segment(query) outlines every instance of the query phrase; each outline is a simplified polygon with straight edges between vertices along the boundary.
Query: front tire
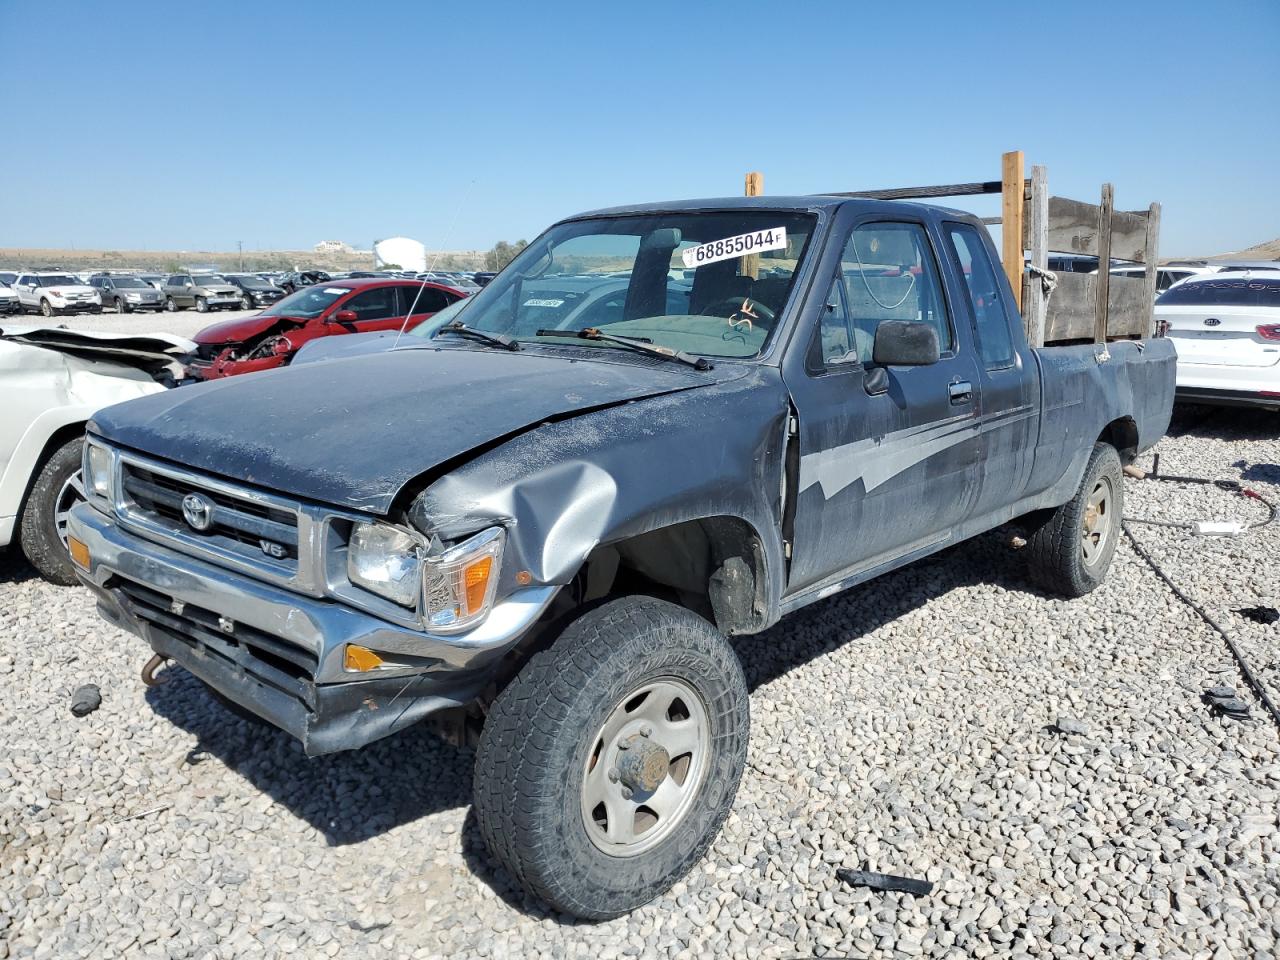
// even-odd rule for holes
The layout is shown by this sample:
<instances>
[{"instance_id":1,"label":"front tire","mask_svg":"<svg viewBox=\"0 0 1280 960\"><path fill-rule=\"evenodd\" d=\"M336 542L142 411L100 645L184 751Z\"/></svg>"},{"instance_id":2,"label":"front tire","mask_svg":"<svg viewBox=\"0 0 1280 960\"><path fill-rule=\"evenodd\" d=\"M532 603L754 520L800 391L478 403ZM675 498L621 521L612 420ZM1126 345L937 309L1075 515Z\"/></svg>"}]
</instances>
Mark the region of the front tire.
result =
<instances>
[{"instance_id":1,"label":"front tire","mask_svg":"<svg viewBox=\"0 0 1280 960\"><path fill-rule=\"evenodd\" d=\"M1120 536L1124 494L1121 463L1116 448L1104 443L1097 443L1086 466L1079 488L1071 500L1041 517L1027 539L1031 577L1045 590L1074 598L1083 596L1100 586L1108 571Z\"/></svg>"},{"instance_id":2,"label":"front tire","mask_svg":"<svg viewBox=\"0 0 1280 960\"><path fill-rule=\"evenodd\" d=\"M62 445L46 460L36 477L23 508L20 530L21 547L28 560L45 579L57 584L72 585L78 582L66 543L67 516L73 505L84 500L84 492L80 477L83 437L78 436Z\"/></svg>"},{"instance_id":3,"label":"front tire","mask_svg":"<svg viewBox=\"0 0 1280 960\"><path fill-rule=\"evenodd\" d=\"M207 301L202 297L197 297L195 301L196 310L201 313L205 313L209 311L209 307Z\"/></svg>"},{"instance_id":4,"label":"front tire","mask_svg":"<svg viewBox=\"0 0 1280 960\"><path fill-rule=\"evenodd\" d=\"M488 849L525 890L559 910L586 919L605 919L626 913L660 895L701 860L731 808L746 759L749 731L749 696L739 661L728 641L700 616L651 597L626 597L591 610L572 623L548 650L535 654L494 703L479 741L474 778L474 810Z\"/></svg>"},{"instance_id":5,"label":"front tire","mask_svg":"<svg viewBox=\"0 0 1280 960\"><path fill-rule=\"evenodd\" d=\"M47 298L40 301L40 314L46 318L51 318L54 316L55 312Z\"/></svg>"},{"instance_id":6,"label":"front tire","mask_svg":"<svg viewBox=\"0 0 1280 960\"><path fill-rule=\"evenodd\" d=\"M130 312L129 305L124 300L118 299L115 302L116 313L121 314L126 314Z\"/></svg>"}]
</instances>

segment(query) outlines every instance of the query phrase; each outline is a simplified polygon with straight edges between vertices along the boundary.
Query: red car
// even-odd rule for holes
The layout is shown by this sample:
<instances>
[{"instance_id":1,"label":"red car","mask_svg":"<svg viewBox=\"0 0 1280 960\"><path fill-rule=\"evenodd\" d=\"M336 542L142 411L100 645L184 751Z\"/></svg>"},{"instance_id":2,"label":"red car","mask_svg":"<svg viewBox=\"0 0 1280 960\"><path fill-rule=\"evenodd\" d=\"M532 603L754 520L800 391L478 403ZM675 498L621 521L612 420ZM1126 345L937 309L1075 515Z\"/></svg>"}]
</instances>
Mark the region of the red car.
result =
<instances>
[{"instance_id":1,"label":"red car","mask_svg":"<svg viewBox=\"0 0 1280 960\"><path fill-rule=\"evenodd\" d=\"M346 279L319 283L298 290L260 313L245 318L216 323L201 330L194 338L199 350L186 363L188 374L198 379L207 380L284 366L303 344L320 337L359 332L411 329L468 293L436 282L379 279Z\"/></svg>"}]
</instances>

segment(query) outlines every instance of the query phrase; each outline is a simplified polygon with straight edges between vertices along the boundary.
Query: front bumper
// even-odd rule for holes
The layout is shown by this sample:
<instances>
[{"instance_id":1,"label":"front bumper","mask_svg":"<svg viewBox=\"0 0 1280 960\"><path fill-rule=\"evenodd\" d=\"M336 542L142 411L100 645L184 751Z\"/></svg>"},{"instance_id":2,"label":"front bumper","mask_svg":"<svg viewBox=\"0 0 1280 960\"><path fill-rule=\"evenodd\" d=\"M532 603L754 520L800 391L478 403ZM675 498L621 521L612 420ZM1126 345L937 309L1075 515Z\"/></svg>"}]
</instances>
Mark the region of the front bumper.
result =
<instances>
[{"instance_id":1,"label":"front bumper","mask_svg":"<svg viewBox=\"0 0 1280 960\"><path fill-rule=\"evenodd\" d=\"M199 560L131 534L89 504L80 504L71 511L68 533L88 546L92 566L78 575L96 594L100 613L112 623L145 639L156 653L171 658L221 694L300 740L309 756L354 748L404 729L435 710L468 703L487 685L494 663L534 625L554 595L555 587L526 588L497 605L483 624L466 634L445 638L402 628L332 600L306 597ZM348 642L387 652L411 666L376 673L350 674L342 668Z\"/></svg>"}]
</instances>

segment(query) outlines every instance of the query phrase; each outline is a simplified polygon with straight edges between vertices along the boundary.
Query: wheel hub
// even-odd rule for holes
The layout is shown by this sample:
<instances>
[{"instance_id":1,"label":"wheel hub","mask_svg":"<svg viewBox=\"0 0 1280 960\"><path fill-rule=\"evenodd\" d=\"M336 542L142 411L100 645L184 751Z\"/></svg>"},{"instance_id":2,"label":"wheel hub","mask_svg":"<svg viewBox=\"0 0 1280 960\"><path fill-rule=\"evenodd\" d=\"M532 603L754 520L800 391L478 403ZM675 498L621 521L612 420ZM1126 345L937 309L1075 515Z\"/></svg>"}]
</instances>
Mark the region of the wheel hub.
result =
<instances>
[{"instance_id":1,"label":"wheel hub","mask_svg":"<svg viewBox=\"0 0 1280 960\"><path fill-rule=\"evenodd\" d=\"M642 737L637 737L632 740L627 749L621 751L617 764L617 768L621 782L635 792L648 793L654 792L666 778L670 767L670 758L667 751L662 746Z\"/></svg>"}]
</instances>

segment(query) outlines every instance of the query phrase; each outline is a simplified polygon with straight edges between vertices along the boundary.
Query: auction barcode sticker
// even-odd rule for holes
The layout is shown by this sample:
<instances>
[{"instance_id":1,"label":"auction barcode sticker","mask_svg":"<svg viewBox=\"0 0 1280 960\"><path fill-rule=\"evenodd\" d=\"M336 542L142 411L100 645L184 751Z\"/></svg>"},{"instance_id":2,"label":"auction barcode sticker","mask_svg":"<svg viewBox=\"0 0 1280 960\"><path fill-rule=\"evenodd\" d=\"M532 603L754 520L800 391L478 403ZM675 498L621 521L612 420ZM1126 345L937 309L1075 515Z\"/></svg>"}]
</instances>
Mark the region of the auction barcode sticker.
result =
<instances>
[{"instance_id":1,"label":"auction barcode sticker","mask_svg":"<svg viewBox=\"0 0 1280 960\"><path fill-rule=\"evenodd\" d=\"M783 249L787 246L786 227L777 227L772 229L756 231L711 242L688 248L680 252L685 267L693 268L749 254L770 250Z\"/></svg>"},{"instance_id":2,"label":"auction barcode sticker","mask_svg":"<svg viewBox=\"0 0 1280 960\"><path fill-rule=\"evenodd\" d=\"M526 307L558 308L564 304L564 299L536 298L525 300L522 305Z\"/></svg>"}]
</instances>

